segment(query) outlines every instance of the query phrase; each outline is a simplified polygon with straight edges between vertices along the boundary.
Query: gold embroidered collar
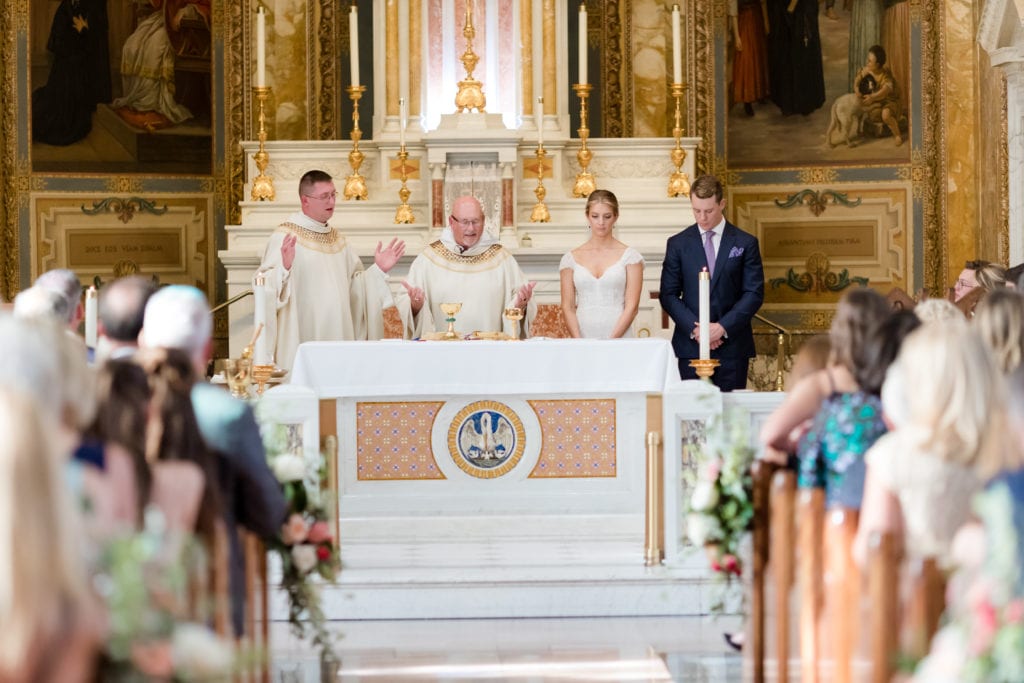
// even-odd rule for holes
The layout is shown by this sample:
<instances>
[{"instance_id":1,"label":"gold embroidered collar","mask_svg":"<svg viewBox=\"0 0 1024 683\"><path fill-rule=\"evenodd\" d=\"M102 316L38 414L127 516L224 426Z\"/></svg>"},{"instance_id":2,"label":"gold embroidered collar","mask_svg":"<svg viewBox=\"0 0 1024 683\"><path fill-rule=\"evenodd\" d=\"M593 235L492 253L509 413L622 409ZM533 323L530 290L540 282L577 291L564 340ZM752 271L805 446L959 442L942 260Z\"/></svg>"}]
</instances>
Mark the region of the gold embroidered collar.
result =
<instances>
[{"instance_id":1,"label":"gold embroidered collar","mask_svg":"<svg viewBox=\"0 0 1024 683\"><path fill-rule=\"evenodd\" d=\"M449 261L468 265L475 264L484 263L493 259L503 250L501 244L494 244L481 253L470 256L466 256L452 251L445 247L439 239L429 244L431 249L443 258Z\"/></svg>"}]
</instances>

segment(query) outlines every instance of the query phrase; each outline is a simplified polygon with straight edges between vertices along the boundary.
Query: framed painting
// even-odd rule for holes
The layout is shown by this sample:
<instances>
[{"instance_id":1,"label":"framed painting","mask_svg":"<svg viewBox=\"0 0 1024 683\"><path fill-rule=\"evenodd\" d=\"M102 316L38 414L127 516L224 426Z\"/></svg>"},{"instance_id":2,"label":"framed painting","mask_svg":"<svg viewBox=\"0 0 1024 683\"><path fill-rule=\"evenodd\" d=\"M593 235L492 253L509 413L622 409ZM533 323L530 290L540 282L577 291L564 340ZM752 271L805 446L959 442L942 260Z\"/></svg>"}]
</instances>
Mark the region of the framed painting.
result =
<instances>
[{"instance_id":1,"label":"framed painting","mask_svg":"<svg viewBox=\"0 0 1024 683\"><path fill-rule=\"evenodd\" d=\"M28 120L30 130L32 171L38 173L129 173L210 175L213 167L213 90L214 86L212 0L135 0L123 3L109 3L104 0L51 0L30 3L30 71Z\"/></svg>"}]
</instances>

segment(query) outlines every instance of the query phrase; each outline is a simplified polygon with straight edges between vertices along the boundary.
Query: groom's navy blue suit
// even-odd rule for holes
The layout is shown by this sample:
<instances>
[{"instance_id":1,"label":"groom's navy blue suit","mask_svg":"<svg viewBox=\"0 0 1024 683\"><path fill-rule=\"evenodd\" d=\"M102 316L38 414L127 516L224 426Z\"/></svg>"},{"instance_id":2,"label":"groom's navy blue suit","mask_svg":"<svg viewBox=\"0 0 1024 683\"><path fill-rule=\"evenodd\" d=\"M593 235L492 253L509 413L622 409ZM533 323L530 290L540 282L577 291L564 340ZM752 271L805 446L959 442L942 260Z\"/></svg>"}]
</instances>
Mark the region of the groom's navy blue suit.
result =
<instances>
[{"instance_id":1,"label":"groom's navy blue suit","mask_svg":"<svg viewBox=\"0 0 1024 683\"><path fill-rule=\"evenodd\" d=\"M764 300L764 274L757 238L726 221L717 253L710 286L710 321L720 323L726 332L722 345L711 352L711 357L720 360L720 364L711 380L724 391L745 388L749 358L755 356L755 350L751 322ZM689 367L689 361L699 357L699 342L691 337L699 312L698 276L707 263L700 228L694 224L668 239L660 284L660 303L675 323L672 342L682 379L696 379L695 371Z\"/></svg>"}]
</instances>

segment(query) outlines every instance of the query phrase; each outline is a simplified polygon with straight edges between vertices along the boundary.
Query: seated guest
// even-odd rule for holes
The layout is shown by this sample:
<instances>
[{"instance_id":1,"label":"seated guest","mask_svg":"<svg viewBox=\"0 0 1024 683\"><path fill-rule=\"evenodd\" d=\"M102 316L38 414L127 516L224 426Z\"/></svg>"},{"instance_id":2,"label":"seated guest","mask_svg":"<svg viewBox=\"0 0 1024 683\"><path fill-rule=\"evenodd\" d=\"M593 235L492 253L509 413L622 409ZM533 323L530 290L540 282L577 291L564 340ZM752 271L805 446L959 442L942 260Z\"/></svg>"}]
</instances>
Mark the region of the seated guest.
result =
<instances>
[{"instance_id":1,"label":"seated guest","mask_svg":"<svg viewBox=\"0 0 1024 683\"><path fill-rule=\"evenodd\" d=\"M34 319L43 318L57 321L63 324L66 319L67 307L67 300L58 292L43 288L31 287L18 293L15 297L13 307L13 314L17 317L23 319Z\"/></svg>"},{"instance_id":2,"label":"seated guest","mask_svg":"<svg viewBox=\"0 0 1024 683\"><path fill-rule=\"evenodd\" d=\"M82 286L77 276L73 271L66 269L54 269L41 274L33 284L34 288L40 288L58 293L64 300L63 312L65 317L64 322L70 330L77 333L80 325L84 318L84 307L82 301Z\"/></svg>"},{"instance_id":3,"label":"seated guest","mask_svg":"<svg viewBox=\"0 0 1024 683\"><path fill-rule=\"evenodd\" d=\"M1002 288L991 292L981 301L976 309L972 324L977 329L1003 373L1008 374L1012 372L1019 366L1024 355L1024 296L1015 290Z\"/></svg>"},{"instance_id":4,"label":"seated guest","mask_svg":"<svg viewBox=\"0 0 1024 683\"><path fill-rule=\"evenodd\" d=\"M895 429L879 439L866 455L867 478L854 554L860 564L866 560L868 539L873 532L903 530L905 553L909 558L936 557L942 565L948 565L953 534L970 516L970 500L984 482L1002 469L1006 461L1004 404L1006 385L985 346L974 330L953 329L932 324L921 327L908 336L887 376L883 392L883 406Z\"/></svg>"},{"instance_id":5,"label":"seated guest","mask_svg":"<svg viewBox=\"0 0 1024 683\"><path fill-rule=\"evenodd\" d=\"M887 429L882 416L880 393L887 369L894 359L904 337L921 323L910 311L897 311L879 323L862 344L852 350L853 376L858 388L850 392L833 392L821 405L808 432L798 446L799 473L798 484L804 488L824 488L826 507L839 506L855 510L860 508L864 484L864 454Z\"/></svg>"},{"instance_id":6,"label":"seated guest","mask_svg":"<svg viewBox=\"0 0 1024 683\"><path fill-rule=\"evenodd\" d=\"M142 328L145 305L149 298L157 289L155 283L150 279L138 276L131 276L115 280L102 288L99 295L97 332L98 336L99 357L120 358L130 357L138 348L138 335Z\"/></svg>"},{"instance_id":7,"label":"seated guest","mask_svg":"<svg viewBox=\"0 0 1024 683\"><path fill-rule=\"evenodd\" d=\"M251 408L244 402L233 398L226 391L198 380L191 389L192 406L205 442L217 455L218 483L230 551L230 581L232 601L232 619L236 634L242 635L244 608L244 558L235 524L241 524L266 540L277 537L286 512L285 501L280 487L267 464L260 432ZM212 351L212 316L204 294L194 287L171 284L149 298L145 311L143 329L140 335L140 349L175 349L185 352L192 361L196 377L203 377Z\"/></svg>"},{"instance_id":8,"label":"seated guest","mask_svg":"<svg viewBox=\"0 0 1024 683\"><path fill-rule=\"evenodd\" d=\"M859 389L855 374L855 355L865 343L872 330L890 314L890 308L884 297L869 288L856 288L848 291L840 300L830 329L831 357L827 367L808 376L794 386L783 402L765 421L760 434L761 445L786 453L795 453L798 442L826 400L838 396L858 394Z\"/></svg>"},{"instance_id":9,"label":"seated guest","mask_svg":"<svg viewBox=\"0 0 1024 683\"><path fill-rule=\"evenodd\" d=\"M65 490L63 461L52 438L55 421L39 408L35 400L4 385L0 390L0 467L0 538L5 539L0 554L0 681L86 682L95 680L96 664L104 635L102 613L89 588L74 511Z\"/></svg>"},{"instance_id":10,"label":"seated guest","mask_svg":"<svg viewBox=\"0 0 1024 683\"><path fill-rule=\"evenodd\" d=\"M977 286L987 293L990 293L1005 286L1006 280L1006 270L1003 266L992 263L987 263L975 270L975 278L977 282Z\"/></svg>"},{"instance_id":11,"label":"seated guest","mask_svg":"<svg viewBox=\"0 0 1024 683\"><path fill-rule=\"evenodd\" d=\"M402 283L409 296L399 298L399 306L404 309L407 302L411 317L407 321L407 335L421 337L445 329L446 314L440 309L441 303L461 303L462 307L456 318L457 329L466 334L476 331L493 332L502 331L516 338L528 336L529 325L537 311L531 297L536 283L527 281L515 258L486 231L483 210L478 200L471 196L462 196L454 201L448 227L412 263L407 280ZM506 308L523 308L524 318L514 327L503 315Z\"/></svg>"},{"instance_id":12,"label":"seated guest","mask_svg":"<svg viewBox=\"0 0 1024 683\"><path fill-rule=\"evenodd\" d=\"M825 368L828 364L831 353L831 341L828 334L816 334L803 342L796 353L787 381L787 389L792 389L800 380L809 375Z\"/></svg>"},{"instance_id":13,"label":"seated guest","mask_svg":"<svg viewBox=\"0 0 1024 683\"><path fill-rule=\"evenodd\" d=\"M956 302L962 299L975 288L978 286L977 271L981 268L991 263L984 260L973 260L966 262L953 287L953 301Z\"/></svg>"},{"instance_id":14,"label":"seated guest","mask_svg":"<svg viewBox=\"0 0 1024 683\"><path fill-rule=\"evenodd\" d=\"M946 299L936 298L929 298L920 302L913 308L913 312L922 323L939 322L937 323L962 324L967 322L963 313L952 303Z\"/></svg>"}]
</instances>

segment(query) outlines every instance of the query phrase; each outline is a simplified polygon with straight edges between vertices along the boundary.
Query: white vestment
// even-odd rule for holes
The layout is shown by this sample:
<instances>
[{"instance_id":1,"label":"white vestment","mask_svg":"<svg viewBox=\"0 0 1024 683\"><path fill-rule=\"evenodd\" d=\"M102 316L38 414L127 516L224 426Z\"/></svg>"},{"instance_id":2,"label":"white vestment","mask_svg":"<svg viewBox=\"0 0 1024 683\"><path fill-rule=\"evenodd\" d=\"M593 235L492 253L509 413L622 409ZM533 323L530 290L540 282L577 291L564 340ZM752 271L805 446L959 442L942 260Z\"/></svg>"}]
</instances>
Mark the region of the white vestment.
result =
<instances>
[{"instance_id":1,"label":"white vestment","mask_svg":"<svg viewBox=\"0 0 1024 683\"><path fill-rule=\"evenodd\" d=\"M268 349L279 367L290 371L298 345L303 342L378 339L383 336L383 309L395 304L385 275L376 264L365 270L361 261L337 230L313 220L300 212L292 215L271 234L261 265L254 278L264 276L268 310L265 315ZM288 234L296 235L295 256L291 269L286 272L281 261L281 244Z\"/></svg>"},{"instance_id":2,"label":"white vestment","mask_svg":"<svg viewBox=\"0 0 1024 683\"><path fill-rule=\"evenodd\" d=\"M514 257L500 245L489 239L459 254L447 228L441 240L433 242L413 261L408 274L408 283L424 290L425 300L419 313L413 317L411 327L407 324L407 334L415 338L447 330L446 314L440 308L441 303L462 303L461 311L455 315L455 330L465 336L475 332L503 332L507 335L519 338L528 337L529 323L537 312L531 296L526 313L518 328L504 316L505 308L511 307L518 291L527 281ZM408 303L408 297L403 293L402 309Z\"/></svg>"}]
</instances>

